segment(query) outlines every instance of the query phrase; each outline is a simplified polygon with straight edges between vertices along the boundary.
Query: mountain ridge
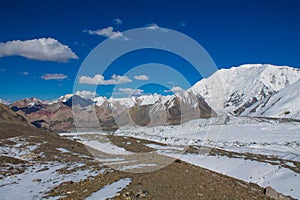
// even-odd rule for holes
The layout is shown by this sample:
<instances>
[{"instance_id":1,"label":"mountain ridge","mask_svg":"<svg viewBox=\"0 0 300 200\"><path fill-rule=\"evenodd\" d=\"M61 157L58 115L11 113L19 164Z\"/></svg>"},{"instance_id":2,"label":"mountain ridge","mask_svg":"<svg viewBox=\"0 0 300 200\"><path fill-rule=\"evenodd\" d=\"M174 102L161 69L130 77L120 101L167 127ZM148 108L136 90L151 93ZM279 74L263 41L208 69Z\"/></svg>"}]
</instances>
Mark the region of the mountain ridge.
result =
<instances>
[{"instance_id":1,"label":"mountain ridge","mask_svg":"<svg viewBox=\"0 0 300 200\"><path fill-rule=\"evenodd\" d=\"M207 101L210 106L218 112L222 112L231 115L242 115L248 108L261 101L274 95L286 87L291 85L300 79L300 69L286 66L278 66L267 64L247 64L237 67L233 67L229 69L221 69L206 79L202 79L189 89L192 91L203 96Z\"/></svg>"},{"instance_id":2,"label":"mountain ridge","mask_svg":"<svg viewBox=\"0 0 300 200\"><path fill-rule=\"evenodd\" d=\"M96 126L100 125L104 129L114 129L127 124L151 125L172 124L176 124L198 118L204 118L215 117L218 115L226 115L260 117L291 118L297 119L300 118L300 108L296 105L300 105L300 93L297 89L300 84L300 69L286 66L278 66L267 64L246 64L237 67L233 67L229 69L220 69L208 78L199 81L187 90L183 92L165 96L159 94L135 96L127 98L118 98L96 97L91 99L85 98L78 93L65 95L52 102L45 102L35 98L23 99L10 104L9 107L23 117L36 126L53 131L71 131L75 128L74 117L76 122L83 122L83 126L91 125ZM90 113L93 107L95 114ZM79 111L74 116L74 110Z\"/></svg>"},{"instance_id":3,"label":"mountain ridge","mask_svg":"<svg viewBox=\"0 0 300 200\"><path fill-rule=\"evenodd\" d=\"M145 96L128 98L116 99L98 98L101 102L94 101L90 99L86 99L76 94L73 95L69 94L47 104L35 98L20 100L10 104L10 108L27 119L31 123L37 127L56 132L68 132L73 131L77 127L85 128L98 127L104 130L114 130L121 126L132 124L138 124L143 126L152 125L150 126L159 125L178 124L193 119L214 117L218 115L210 108L201 95L196 95L190 92L185 92L178 94L163 96L158 95L148 96L150 100Z\"/></svg>"},{"instance_id":4,"label":"mountain ridge","mask_svg":"<svg viewBox=\"0 0 300 200\"><path fill-rule=\"evenodd\" d=\"M0 122L9 123L13 123L25 125L29 125L28 121L22 116L10 109L7 105L0 103Z\"/></svg>"}]
</instances>

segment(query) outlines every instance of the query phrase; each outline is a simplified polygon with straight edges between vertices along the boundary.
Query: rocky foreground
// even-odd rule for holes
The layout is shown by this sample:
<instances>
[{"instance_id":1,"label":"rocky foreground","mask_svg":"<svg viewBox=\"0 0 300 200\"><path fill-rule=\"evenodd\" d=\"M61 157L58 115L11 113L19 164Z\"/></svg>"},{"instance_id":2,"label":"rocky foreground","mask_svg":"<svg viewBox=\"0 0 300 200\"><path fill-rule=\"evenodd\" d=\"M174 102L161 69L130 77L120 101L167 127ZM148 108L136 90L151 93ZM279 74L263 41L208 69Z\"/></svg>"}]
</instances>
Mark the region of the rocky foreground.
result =
<instances>
[{"instance_id":1,"label":"rocky foreground","mask_svg":"<svg viewBox=\"0 0 300 200\"><path fill-rule=\"evenodd\" d=\"M142 198L147 199L272 199L265 195L266 191L262 188L255 184L245 182L189 164L180 160L176 160L166 167L155 171L144 173L132 173L116 170L109 167L96 160L82 144L59 136L53 133L41 130L22 122L22 121L13 123L3 122L0 123L1 162L0 169L0 183L1 199L14 199L22 197L29 199L51 198L58 199L96 199L95 194L100 190L120 180L127 180L129 184L123 187L119 187L111 199L138 199ZM111 136L110 141L117 145L125 147L129 144L127 150L134 152L151 151L144 143L149 143L149 141L137 140L133 138L129 138L115 137Z\"/></svg>"}]
</instances>

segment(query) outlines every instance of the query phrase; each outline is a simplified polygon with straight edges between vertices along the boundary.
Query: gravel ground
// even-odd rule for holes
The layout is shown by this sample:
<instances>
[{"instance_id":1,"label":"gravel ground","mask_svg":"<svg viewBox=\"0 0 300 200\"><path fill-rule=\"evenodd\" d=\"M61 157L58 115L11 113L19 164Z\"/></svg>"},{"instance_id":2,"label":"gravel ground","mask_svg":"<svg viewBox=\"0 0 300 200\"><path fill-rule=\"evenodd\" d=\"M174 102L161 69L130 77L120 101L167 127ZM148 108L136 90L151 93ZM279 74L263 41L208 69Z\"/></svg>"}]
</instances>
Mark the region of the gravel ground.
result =
<instances>
[{"instance_id":1,"label":"gravel ground","mask_svg":"<svg viewBox=\"0 0 300 200\"><path fill-rule=\"evenodd\" d=\"M75 168L71 166L58 169L58 173L65 174L72 173L77 170L83 170L88 169L95 174L79 181L67 181L55 186L51 188L45 188L44 197L53 197L63 199L84 199L105 186L123 178L130 178L132 182L113 197L113 199L214 199L271 199L264 195L264 189L254 184L248 183L192 165L182 161L176 160L166 167L155 171L144 173L131 173L115 170L103 165L94 159L87 149L81 144L61 137L55 134L32 127L19 124L5 123L0 123L0 135L1 147L12 147L15 145L10 138L18 137L27 140L27 145L40 144L33 151L30 159L25 159L15 158L8 154L0 156L1 163L0 168L2 174L2 178L24 173L28 167L43 163L49 164L58 162L66 165L74 163L83 163L79 167ZM144 146L149 141L138 141L133 138L129 138L115 137L111 136L110 139L115 145L122 146L129 141L131 145L125 146L127 151L136 152L150 152L151 148ZM63 152L57 148L65 149L67 151ZM50 170L46 168L43 170ZM7 194L0 194L5 196Z\"/></svg>"}]
</instances>

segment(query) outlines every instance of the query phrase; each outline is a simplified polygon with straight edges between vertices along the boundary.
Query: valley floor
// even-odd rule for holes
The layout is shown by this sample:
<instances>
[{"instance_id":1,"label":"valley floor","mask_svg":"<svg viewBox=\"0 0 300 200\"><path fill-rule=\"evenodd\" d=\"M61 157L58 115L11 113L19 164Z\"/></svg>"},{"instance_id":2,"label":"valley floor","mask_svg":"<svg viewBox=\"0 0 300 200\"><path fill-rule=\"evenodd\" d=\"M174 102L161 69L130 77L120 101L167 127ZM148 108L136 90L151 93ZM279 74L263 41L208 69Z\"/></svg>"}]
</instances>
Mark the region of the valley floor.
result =
<instances>
[{"instance_id":1,"label":"valley floor","mask_svg":"<svg viewBox=\"0 0 300 200\"><path fill-rule=\"evenodd\" d=\"M137 199L141 198L154 199L269 199L264 193L264 187L269 186L286 195L290 195L294 198L300 198L299 188L300 178L300 125L296 123L284 123L274 120L239 118L233 118L225 125L217 119L211 120L195 120L179 126L143 127L124 127L113 133L103 132L99 133L64 133L60 136L23 125L0 123L1 158L0 175L0 189L1 199L62 199Z\"/></svg>"}]
</instances>

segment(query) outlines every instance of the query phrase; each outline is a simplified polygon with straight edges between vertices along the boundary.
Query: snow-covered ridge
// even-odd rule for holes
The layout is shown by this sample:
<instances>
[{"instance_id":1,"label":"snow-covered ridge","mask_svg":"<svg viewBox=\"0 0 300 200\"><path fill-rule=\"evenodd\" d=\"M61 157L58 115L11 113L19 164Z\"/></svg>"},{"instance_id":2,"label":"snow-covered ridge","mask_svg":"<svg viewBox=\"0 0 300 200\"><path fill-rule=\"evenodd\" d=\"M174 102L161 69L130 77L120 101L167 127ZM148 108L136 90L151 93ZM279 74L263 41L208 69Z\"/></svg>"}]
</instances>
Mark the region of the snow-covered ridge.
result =
<instances>
[{"instance_id":1,"label":"snow-covered ridge","mask_svg":"<svg viewBox=\"0 0 300 200\"><path fill-rule=\"evenodd\" d=\"M300 79L300 69L286 66L278 66L267 64L247 64L237 67L233 67L229 69L221 69L208 78L197 82L190 90L203 96L211 107L218 112L222 112L222 111L236 115L242 115L246 111L251 106L258 102L278 93L281 90L293 84Z\"/></svg>"},{"instance_id":2,"label":"snow-covered ridge","mask_svg":"<svg viewBox=\"0 0 300 200\"><path fill-rule=\"evenodd\" d=\"M132 107L138 105L150 105L154 104L158 101L166 97L158 94L154 94L152 95L132 96L133 97L123 98L113 98L115 97L108 98L104 96L98 96L90 100L93 100L97 106L101 106L104 102L107 102L113 106L116 104L127 108ZM63 96L62 96L56 100L52 101L52 103L55 102L66 102L76 94L67 94ZM80 97L84 98L86 97L82 96Z\"/></svg>"},{"instance_id":3,"label":"snow-covered ridge","mask_svg":"<svg viewBox=\"0 0 300 200\"><path fill-rule=\"evenodd\" d=\"M281 118L287 118L300 119L300 111L299 107L300 103L300 80L297 81L297 82L281 90L276 94L271 97L266 101L263 104L256 108L253 106L250 108L255 109L256 109L256 113L252 114L254 113L249 112L248 115L256 115L268 117Z\"/></svg>"},{"instance_id":4,"label":"snow-covered ridge","mask_svg":"<svg viewBox=\"0 0 300 200\"><path fill-rule=\"evenodd\" d=\"M215 111L220 114L243 116L282 117L299 119L300 108L299 107L300 101L297 88L300 84L293 86L300 78L300 69L286 66L277 66L269 64L245 64L240 66L219 70L209 77L201 80L189 89L181 93L177 93L172 95L164 96L160 94L153 94L138 96L134 96L126 98L110 98L99 96L85 101L86 98L79 92L72 94L68 94L48 104L61 102L70 106L73 102L69 100L76 95L81 97L82 101L77 99L83 106L90 105L94 102L98 106L104 105L115 113L135 106L154 105L154 107L160 108L167 103L171 108L174 103L174 97L182 103L190 104L192 108L195 104L194 96L203 97L205 102ZM32 100L29 106L36 104L37 100Z\"/></svg>"},{"instance_id":5,"label":"snow-covered ridge","mask_svg":"<svg viewBox=\"0 0 300 200\"><path fill-rule=\"evenodd\" d=\"M151 105L157 104L160 106L165 104L168 102L170 103L169 107L172 107L172 101L176 98L180 100L184 103L189 103L192 107L197 105L198 102L196 102L196 97L200 97L199 93L195 95L195 94L189 91L185 91L185 92L173 94L174 95L168 95L164 96L159 94L146 95L138 96L134 96L126 98L112 98L114 97L109 98L101 96L96 97L92 99L98 107L102 105L106 102L112 110L117 109L124 108L122 109L129 108L134 106L138 106ZM66 102L75 95L69 94L66 95L61 97L55 102Z\"/></svg>"},{"instance_id":6,"label":"snow-covered ridge","mask_svg":"<svg viewBox=\"0 0 300 200\"><path fill-rule=\"evenodd\" d=\"M155 103L163 98L165 98L161 95L157 94L153 94L153 95L132 96L133 97L123 98L114 98L112 97L108 99L105 97L96 97L94 100L98 106L100 106L102 105L105 100L113 105L116 104L118 104L124 107L129 108L131 107L141 105L139 106L146 105L150 105L155 104Z\"/></svg>"}]
</instances>

